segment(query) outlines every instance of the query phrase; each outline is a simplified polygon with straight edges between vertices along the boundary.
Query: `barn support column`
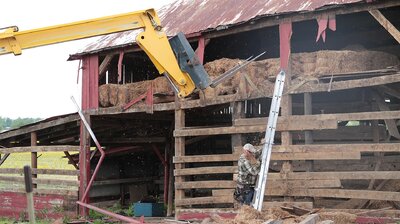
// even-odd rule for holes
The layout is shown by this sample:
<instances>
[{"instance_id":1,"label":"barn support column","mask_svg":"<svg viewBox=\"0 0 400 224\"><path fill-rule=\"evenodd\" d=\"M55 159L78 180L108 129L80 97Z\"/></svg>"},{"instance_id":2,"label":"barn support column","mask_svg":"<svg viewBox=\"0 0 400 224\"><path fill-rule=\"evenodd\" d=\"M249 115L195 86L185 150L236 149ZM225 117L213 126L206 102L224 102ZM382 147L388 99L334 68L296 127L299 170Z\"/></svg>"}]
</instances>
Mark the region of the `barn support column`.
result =
<instances>
[{"instance_id":1,"label":"barn support column","mask_svg":"<svg viewBox=\"0 0 400 224\"><path fill-rule=\"evenodd\" d=\"M31 152L31 168L33 169L37 169L38 166L37 161L37 152ZM31 132L31 146L37 146L37 133L35 132ZM32 174L32 178L37 178L37 174ZM34 183L33 186L35 188L37 188L37 184Z\"/></svg>"},{"instance_id":2,"label":"barn support column","mask_svg":"<svg viewBox=\"0 0 400 224\"><path fill-rule=\"evenodd\" d=\"M182 109L176 109L175 112L175 130L179 130L185 127L185 111ZM175 137L175 156L184 156L185 154L185 137ZM184 198L184 190L180 189L175 189L175 204L177 204L176 201ZM184 182L184 177L182 176L176 176L175 179L175 183L178 184ZM176 163L178 164L175 164L175 170L183 169L184 168L184 164L180 163ZM177 218L179 214L178 213L178 209L176 205L175 210L175 217Z\"/></svg>"},{"instance_id":3,"label":"barn support column","mask_svg":"<svg viewBox=\"0 0 400 224\"><path fill-rule=\"evenodd\" d=\"M304 115L311 115L312 113L312 94L310 93L304 93ZM311 129L307 131L305 131L305 143L306 145L314 143L313 142L313 138ZM307 168L309 172L313 172L314 162L315 161L309 160L305 163L307 163L308 168Z\"/></svg>"},{"instance_id":4,"label":"barn support column","mask_svg":"<svg viewBox=\"0 0 400 224\"><path fill-rule=\"evenodd\" d=\"M286 72L284 88L284 91L290 88L291 74L290 64L291 46L290 42L292 33L292 24L289 20L289 22L284 22L279 25L280 41L280 61L281 69ZM292 115L292 97L289 93L282 96L281 103L281 116L288 116ZM292 145L292 134L288 131L284 131L286 132L281 132L281 145L286 146ZM292 171L292 166L291 161L285 161L282 166L281 173L286 174ZM284 197L284 201L293 201L293 197Z\"/></svg>"},{"instance_id":5,"label":"barn support column","mask_svg":"<svg viewBox=\"0 0 400 224\"><path fill-rule=\"evenodd\" d=\"M97 55L92 55L87 57L83 58L83 64L82 87L82 103L81 107L83 112L89 109L98 109L98 101L99 97L98 92L98 80L99 64ZM80 131L80 144L79 165L80 175L79 179L80 183L79 190L79 201L89 204L89 198L81 198L85 191L91 176L90 169L90 135L86 129L82 121L81 120ZM84 207L80 206L79 210L79 214L84 217L88 215L88 209ZM85 115L85 118L90 125L90 116Z\"/></svg>"},{"instance_id":6,"label":"barn support column","mask_svg":"<svg viewBox=\"0 0 400 224\"><path fill-rule=\"evenodd\" d=\"M245 117L244 108L244 103L242 102L233 102L229 105L231 105L232 111L232 124L234 125L235 120L240 118L244 118ZM231 137L231 142L232 152L235 153L235 146L236 148L236 149L242 146L243 146L243 141L242 134L232 134ZM237 162L234 162L234 165L237 165Z\"/></svg>"}]
</instances>

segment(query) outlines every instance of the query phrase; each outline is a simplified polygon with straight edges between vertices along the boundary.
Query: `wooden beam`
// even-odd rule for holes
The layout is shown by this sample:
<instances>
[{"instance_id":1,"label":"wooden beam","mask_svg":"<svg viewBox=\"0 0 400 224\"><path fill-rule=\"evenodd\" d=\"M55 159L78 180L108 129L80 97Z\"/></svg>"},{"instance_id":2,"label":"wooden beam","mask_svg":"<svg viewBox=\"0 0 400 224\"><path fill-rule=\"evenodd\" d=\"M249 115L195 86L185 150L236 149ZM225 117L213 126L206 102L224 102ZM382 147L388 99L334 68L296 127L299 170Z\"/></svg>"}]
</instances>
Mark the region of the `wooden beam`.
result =
<instances>
[{"instance_id":1,"label":"wooden beam","mask_svg":"<svg viewBox=\"0 0 400 224\"><path fill-rule=\"evenodd\" d=\"M400 201L400 192L371 191L369 190L356 190L334 189L291 189L290 191L286 191L281 189L267 189L266 195L271 196L280 196L285 195L292 196L315 197L340 198L354 198L376 200ZM206 197L200 197L180 199L175 201L176 205L183 206L183 205L206 204L234 203L232 195L233 189L226 189L226 195Z\"/></svg>"},{"instance_id":2,"label":"wooden beam","mask_svg":"<svg viewBox=\"0 0 400 224\"><path fill-rule=\"evenodd\" d=\"M315 152L369 152L400 152L400 143L376 143L372 144L332 144L310 145L293 145L289 146L273 145L273 152L291 152L295 153L308 152L312 153Z\"/></svg>"},{"instance_id":3,"label":"wooden beam","mask_svg":"<svg viewBox=\"0 0 400 224\"><path fill-rule=\"evenodd\" d=\"M400 171L349 171L345 172L292 172L288 174L286 178L289 180L314 180L329 179L352 180L358 180L381 179L400 179ZM281 178L279 173L270 173L267 178L273 179L277 179Z\"/></svg>"},{"instance_id":4,"label":"wooden beam","mask_svg":"<svg viewBox=\"0 0 400 224\"><path fill-rule=\"evenodd\" d=\"M114 55L112 54L107 54L102 62L99 67L99 79L102 78L102 77L106 72L109 65Z\"/></svg>"},{"instance_id":5,"label":"wooden beam","mask_svg":"<svg viewBox=\"0 0 400 224\"><path fill-rule=\"evenodd\" d=\"M175 109L175 130L179 130L185 127L185 111L181 109L177 109L176 111ZM182 200L184 200L185 196L185 192L182 190L176 188L176 185L179 184L183 183L185 179L181 176L177 176L176 178L175 176L175 206L179 206L179 202L178 204L177 201ZM185 156L185 138L183 137L176 137L175 140L175 156ZM175 164L175 168L176 170L181 169L183 169L185 164ZM177 98L176 99L176 103L178 104L179 102Z\"/></svg>"},{"instance_id":6,"label":"wooden beam","mask_svg":"<svg viewBox=\"0 0 400 224\"><path fill-rule=\"evenodd\" d=\"M211 188L233 188L237 185L236 181L231 181L227 180L223 181L219 180L217 181L191 181L185 182L175 183L175 189L193 189L204 188L202 189Z\"/></svg>"},{"instance_id":7,"label":"wooden beam","mask_svg":"<svg viewBox=\"0 0 400 224\"><path fill-rule=\"evenodd\" d=\"M287 180L283 179L272 179L267 183L267 187L272 189L277 188L281 189L286 188L330 188L341 187L341 183L339 179L335 179L305 180ZM218 180L216 181L190 181L176 184L176 189L216 189L227 188L231 189L236 187L236 181ZM217 191L213 192L213 196L220 196Z\"/></svg>"},{"instance_id":8,"label":"wooden beam","mask_svg":"<svg viewBox=\"0 0 400 224\"><path fill-rule=\"evenodd\" d=\"M212 174L232 173L237 173L238 169L238 167L236 166L215 166L211 167L206 167L190 168L178 169L174 171L174 175L176 176L193 175Z\"/></svg>"},{"instance_id":9,"label":"wooden beam","mask_svg":"<svg viewBox=\"0 0 400 224\"><path fill-rule=\"evenodd\" d=\"M66 117L65 117L49 121L42 121L30 126L8 131L0 134L0 140L6 139L14 136L21 135L45 129L71 122L77 121L80 119L79 115L75 114L73 114ZM77 126L79 125L77 122Z\"/></svg>"},{"instance_id":10,"label":"wooden beam","mask_svg":"<svg viewBox=\"0 0 400 224\"><path fill-rule=\"evenodd\" d=\"M233 199L232 195L228 195L230 196L212 197L198 197L194 198L176 199L175 201L175 205L177 206L181 206L199 204L209 204L228 203L233 203Z\"/></svg>"},{"instance_id":11,"label":"wooden beam","mask_svg":"<svg viewBox=\"0 0 400 224\"><path fill-rule=\"evenodd\" d=\"M61 145L55 146L57 145L53 146L38 146L22 147L2 148L0 149L0 153L15 153L34 152L55 152L74 151L79 151L81 147L77 146L67 145Z\"/></svg>"},{"instance_id":12,"label":"wooden beam","mask_svg":"<svg viewBox=\"0 0 400 224\"><path fill-rule=\"evenodd\" d=\"M267 188L265 192L265 196L283 196L281 195L290 196L313 197L340 198L353 198L362 199L377 200L396 201L400 201L400 192L375 191L367 190L360 190L338 189L315 189L293 188L289 190L277 188ZM233 199L232 196L234 189L226 189L224 190L213 190L213 192L216 196L209 197L203 201L202 197L191 198L193 203L193 204L197 204L196 199L200 199L198 204L206 204L223 203L220 201L225 201L231 198L231 201L225 203L233 203Z\"/></svg>"},{"instance_id":13,"label":"wooden beam","mask_svg":"<svg viewBox=\"0 0 400 224\"><path fill-rule=\"evenodd\" d=\"M271 156L271 160L276 160L274 161L283 160L338 160L344 159L342 160L348 159L359 160L361 157L359 152L347 152L343 151L341 152L273 152ZM208 155L186 156L175 156L173 159L174 163L178 164L181 163L188 163L211 162L234 161L237 161L240 155L238 154L220 154L216 155Z\"/></svg>"},{"instance_id":14,"label":"wooden beam","mask_svg":"<svg viewBox=\"0 0 400 224\"><path fill-rule=\"evenodd\" d=\"M400 91L399 91L396 89L386 86L378 86L380 87L375 87L380 91L381 91L398 99L400 99Z\"/></svg>"},{"instance_id":15,"label":"wooden beam","mask_svg":"<svg viewBox=\"0 0 400 224\"><path fill-rule=\"evenodd\" d=\"M33 189L34 196L35 195L59 195L69 197L74 197L70 199L72 200L78 196L78 192L76 190L72 190L54 189ZM13 187L15 188L1 188L0 191L10 192L21 193L25 194L26 192L26 190L21 188L22 189L20 189Z\"/></svg>"},{"instance_id":16,"label":"wooden beam","mask_svg":"<svg viewBox=\"0 0 400 224\"><path fill-rule=\"evenodd\" d=\"M382 143L380 144L349 144L315 145L292 145L288 146L274 145L271 160L282 160L286 159L297 160L301 160L305 158L307 160L320 159L331 156L331 159L343 157L350 158L362 152L400 152L400 143ZM235 154L224 154L204 155L182 156L175 156L173 159L174 163L184 163L207 162L235 161L240 157L240 152ZM332 153L329 155L323 156L326 153Z\"/></svg>"},{"instance_id":17,"label":"wooden beam","mask_svg":"<svg viewBox=\"0 0 400 224\"><path fill-rule=\"evenodd\" d=\"M400 33L397 29L380 11L376 9L377 10L370 10L369 12L384 28L396 39L399 44L400 42Z\"/></svg>"},{"instance_id":18,"label":"wooden beam","mask_svg":"<svg viewBox=\"0 0 400 224\"><path fill-rule=\"evenodd\" d=\"M293 115L285 117L279 117L277 122L294 122L300 120L304 123L311 122L328 120L343 121L353 121L372 120L395 119L400 119L400 111L398 110L396 111L388 111L370 112L348 113L329 114L307 115ZM267 123L268 117L263 117L261 118L252 118L236 119L233 125L239 126L243 126L248 125L246 126L262 125Z\"/></svg>"},{"instance_id":19,"label":"wooden beam","mask_svg":"<svg viewBox=\"0 0 400 224\"><path fill-rule=\"evenodd\" d=\"M244 126L222 127L216 127L218 128L213 127L191 128L187 128L174 131L174 137L193 136L215 135L228 134L251 133L261 132L265 132L266 124L262 125L249 126L249 125ZM293 122L287 121L282 121L277 124L277 131L290 131L309 130L332 129L337 129L337 122L334 120L322 120L311 122L305 122L302 120L298 120Z\"/></svg>"},{"instance_id":20,"label":"wooden beam","mask_svg":"<svg viewBox=\"0 0 400 224\"><path fill-rule=\"evenodd\" d=\"M270 202L263 202L263 209L275 208L282 207L292 207L294 206L303 208L308 209L313 209L313 202L309 202L293 201L292 202L288 201L272 201Z\"/></svg>"},{"instance_id":21,"label":"wooden beam","mask_svg":"<svg viewBox=\"0 0 400 224\"><path fill-rule=\"evenodd\" d=\"M396 201L400 201L400 192L375 191L371 190L359 190L337 189L292 189L289 191L285 192L285 195L292 196L316 197L339 198L351 198L364 199L375 200ZM281 191L278 189L274 189L273 192L266 192L270 195L275 195L277 196L282 195Z\"/></svg>"},{"instance_id":22,"label":"wooden beam","mask_svg":"<svg viewBox=\"0 0 400 224\"><path fill-rule=\"evenodd\" d=\"M32 181L33 183L40 184L50 185L61 186L79 186L79 181L75 180L71 180L53 179L38 179L34 178ZM24 177L10 176L0 176L0 181L14 182L17 183L23 183L25 182Z\"/></svg>"},{"instance_id":23,"label":"wooden beam","mask_svg":"<svg viewBox=\"0 0 400 224\"><path fill-rule=\"evenodd\" d=\"M5 155L1 158L0 162L0 166L3 164L10 155L10 153L5 153Z\"/></svg>"},{"instance_id":24,"label":"wooden beam","mask_svg":"<svg viewBox=\"0 0 400 224\"><path fill-rule=\"evenodd\" d=\"M313 214L309 215L298 224L315 224L319 222L320 220L319 215L317 214Z\"/></svg>"},{"instance_id":25,"label":"wooden beam","mask_svg":"<svg viewBox=\"0 0 400 224\"><path fill-rule=\"evenodd\" d=\"M37 174L56 175L62 175L75 176L79 176L79 170L74 170L56 169L32 169L32 174ZM23 174L23 169L17 168L0 168L0 174Z\"/></svg>"},{"instance_id":26,"label":"wooden beam","mask_svg":"<svg viewBox=\"0 0 400 224\"><path fill-rule=\"evenodd\" d=\"M148 182L153 181L158 179L160 178L153 176L155 177L132 178L116 179L98 181L94 181L93 186L111 185L118 184L133 183Z\"/></svg>"},{"instance_id":27,"label":"wooden beam","mask_svg":"<svg viewBox=\"0 0 400 224\"><path fill-rule=\"evenodd\" d=\"M289 94L309 93L316 92L320 92L335 91L349 89L366 87L384 85L386 84L400 82L400 72L395 74L368 78L352 80L342 81L335 81L331 83L313 83L309 82L305 83L299 87L290 91ZM293 81L294 85L296 85L296 81ZM298 81L299 84L302 81Z\"/></svg>"},{"instance_id":28,"label":"wooden beam","mask_svg":"<svg viewBox=\"0 0 400 224\"><path fill-rule=\"evenodd\" d=\"M397 125L394 119L384 119L386 126L390 135L398 139L400 139L400 134L398 130ZM385 111L390 110L387 104L386 105L384 99L382 95L376 92L374 90L372 94L378 106L381 111Z\"/></svg>"},{"instance_id":29,"label":"wooden beam","mask_svg":"<svg viewBox=\"0 0 400 224\"><path fill-rule=\"evenodd\" d=\"M79 167L77 163L69 153L68 151L64 151L65 156L67 157L71 165L72 164L75 168L77 170L79 170ZM78 173L79 175L79 172Z\"/></svg>"}]
</instances>

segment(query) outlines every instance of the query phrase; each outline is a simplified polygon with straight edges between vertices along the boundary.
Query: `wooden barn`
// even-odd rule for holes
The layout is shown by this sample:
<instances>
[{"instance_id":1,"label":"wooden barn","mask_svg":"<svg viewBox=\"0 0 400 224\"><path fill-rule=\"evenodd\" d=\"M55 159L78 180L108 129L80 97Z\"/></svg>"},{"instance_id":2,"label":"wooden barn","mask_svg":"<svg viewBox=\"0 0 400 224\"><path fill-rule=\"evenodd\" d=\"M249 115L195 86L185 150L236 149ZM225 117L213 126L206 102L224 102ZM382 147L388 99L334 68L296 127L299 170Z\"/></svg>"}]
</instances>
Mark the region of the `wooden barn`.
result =
<instances>
[{"instance_id":1,"label":"wooden barn","mask_svg":"<svg viewBox=\"0 0 400 224\"><path fill-rule=\"evenodd\" d=\"M167 204L166 215L174 215L179 219L203 219L213 212L228 218L235 214L233 191L236 185L237 162L243 145L249 143L262 147L275 79L281 68L287 73L265 194L264 210L275 206L295 206L307 209L322 208L332 211L362 212L366 209L387 209L374 215L400 217L400 135L398 131L400 115L400 0L304 0L282 1L179 0L157 10L165 30L171 36L183 31L209 75L213 78L244 62L246 58L267 52L259 58L251 62L233 77L214 88L198 91L183 100L177 98L164 77L160 76L148 57L134 42L137 33L131 31L104 36L80 52L71 54L69 60L82 60L82 110L104 152L100 153L81 120L78 114L61 115L0 134L1 155L0 166L0 181L19 184L24 178L4 175L9 173L20 174L20 169L2 169L1 165L11 153L32 152L32 168L38 168L37 152L62 151L76 170L34 169L37 196L43 209L77 212L83 216L87 215L87 205L106 208L116 202L126 206L138 201L157 201ZM18 216L24 207L19 204L22 190L10 184L0 191L0 215ZM50 178L45 175L67 175L75 178ZM91 181L94 172L97 176Z\"/></svg>"}]
</instances>

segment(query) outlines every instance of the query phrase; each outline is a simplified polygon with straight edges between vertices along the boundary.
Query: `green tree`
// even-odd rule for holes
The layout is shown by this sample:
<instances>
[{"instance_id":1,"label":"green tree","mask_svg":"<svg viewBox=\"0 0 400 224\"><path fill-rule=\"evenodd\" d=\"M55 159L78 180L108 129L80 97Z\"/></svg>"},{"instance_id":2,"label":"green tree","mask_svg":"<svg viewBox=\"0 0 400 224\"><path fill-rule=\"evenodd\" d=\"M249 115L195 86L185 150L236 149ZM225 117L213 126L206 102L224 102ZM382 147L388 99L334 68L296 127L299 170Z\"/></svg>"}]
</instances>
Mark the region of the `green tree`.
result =
<instances>
[{"instance_id":1,"label":"green tree","mask_svg":"<svg viewBox=\"0 0 400 224\"><path fill-rule=\"evenodd\" d=\"M15 129L13 128L18 128L25 125L39 121L42 118L18 118L14 120L6 117L0 117L0 131L6 130L8 128Z\"/></svg>"}]
</instances>

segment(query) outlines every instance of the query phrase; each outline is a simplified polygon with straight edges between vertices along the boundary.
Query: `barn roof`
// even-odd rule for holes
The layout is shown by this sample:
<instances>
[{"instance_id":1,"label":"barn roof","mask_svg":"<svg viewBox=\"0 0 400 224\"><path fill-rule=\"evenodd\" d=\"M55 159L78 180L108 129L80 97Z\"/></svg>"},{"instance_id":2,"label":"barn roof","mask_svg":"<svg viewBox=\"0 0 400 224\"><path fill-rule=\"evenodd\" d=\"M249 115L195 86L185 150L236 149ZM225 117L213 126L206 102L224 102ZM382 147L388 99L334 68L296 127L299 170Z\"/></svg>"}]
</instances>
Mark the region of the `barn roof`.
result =
<instances>
[{"instance_id":1,"label":"barn roof","mask_svg":"<svg viewBox=\"0 0 400 224\"><path fill-rule=\"evenodd\" d=\"M229 27L265 17L286 14L313 11L328 7L349 4L359 2L364 2L365 0L266 0L255 0L251 1L237 0L178 0L157 10L163 26L168 35L172 36L179 32L183 32L187 35L192 35L203 32L221 29L225 29ZM133 44L136 36L141 30L128 31L104 36L87 46L75 55L76 56L99 52L99 51L121 47ZM71 57L75 58L73 54Z\"/></svg>"}]
</instances>

